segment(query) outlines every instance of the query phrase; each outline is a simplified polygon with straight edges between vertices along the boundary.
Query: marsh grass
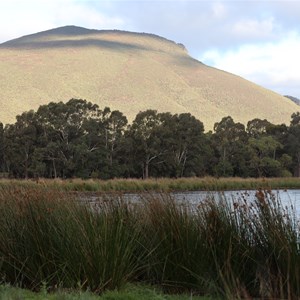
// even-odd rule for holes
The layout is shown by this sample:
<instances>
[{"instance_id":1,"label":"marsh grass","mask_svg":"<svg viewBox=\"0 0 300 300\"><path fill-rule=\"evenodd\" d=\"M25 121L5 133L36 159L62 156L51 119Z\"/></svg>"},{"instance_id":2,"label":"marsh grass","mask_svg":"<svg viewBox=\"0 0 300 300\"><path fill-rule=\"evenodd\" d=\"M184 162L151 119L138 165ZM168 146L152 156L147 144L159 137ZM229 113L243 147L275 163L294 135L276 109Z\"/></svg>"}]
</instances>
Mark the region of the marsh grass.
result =
<instances>
[{"instance_id":1,"label":"marsh grass","mask_svg":"<svg viewBox=\"0 0 300 300\"><path fill-rule=\"evenodd\" d=\"M72 194L53 189L30 187L11 186L0 188L0 242L1 248L0 275L3 282L36 290L45 284L50 291L57 288L82 288L101 293L106 290L118 289L129 282L141 282L161 287L165 291L173 293L187 293L234 299L270 298L295 299L300 298L300 272L299 221L293 206L282 207L280 200L273 195L271 191L261 189L257 191L255 200L250 199L245 192L239 198L227 199L221 194L209 197L198 205L175 201L169 193L140 193L140 203L130 203L123 200L122 193L108 194L102 196L101 200L90 204L78 200Z\"/></svg>"},{"instance_id":2,"label":"marsh grass","mask_svg":"<svg viewBox=\"0 0 300 300\"><path fill-rule=\"evenodd\" d=\"M107 288L117 288L132 277L138 267L136 263L136 243L139 227L135 225L135 215L127 205L123 205L120 201L113 201L97 203L97 213L93 212L88 206L81 204L73 198L60 192L34 189L10 189L1 189L0 194L1 219L0 223L1 259L1 277L4 281L33 289L39 288L44 281L50 287L55 288L61 285L68 288L80 286L99 292Z\"/></svg>"},{"instance_id":3,"label":"marsh grass","mask_svg":"<svg viewBox=\"0 0 300 300\"><path fill-rule=\"evenodd\" d=\"M300 178L221 178L209 177L195 178L180 178L176 179L166 178L160 178L156 179L152 178L146 180L136 179L116 179L106 180L90 179L86 180L80 179L47 179L25 180L18 180L0 179L0 187L17 187L41 189L47 188L55 190L81 192L81 191L92 192L132 192L155 191L165 192L180 191L198 191L202 190L207 191L244 190L255 190L260 188L265 190L272 189L300 189Z\"/></svg>"}]
</instances>

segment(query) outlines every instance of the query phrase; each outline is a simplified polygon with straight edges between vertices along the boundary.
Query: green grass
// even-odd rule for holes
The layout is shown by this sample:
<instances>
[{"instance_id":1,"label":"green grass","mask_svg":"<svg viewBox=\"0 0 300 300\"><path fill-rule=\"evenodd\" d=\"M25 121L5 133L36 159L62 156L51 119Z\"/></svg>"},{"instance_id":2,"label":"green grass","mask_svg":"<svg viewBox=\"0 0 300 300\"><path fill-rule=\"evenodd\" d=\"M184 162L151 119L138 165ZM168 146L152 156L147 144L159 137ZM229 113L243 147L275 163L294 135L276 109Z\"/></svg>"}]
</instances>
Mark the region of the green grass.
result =
<instances>
[{"instance_id":1,"label":"green grass","mask_svg":"<svg viewBox=\"0 0 300 300\"><path fill-rule=\"evenodd\" d=\"M75 192L132 192L155 191L167 192L176 191L214 191L237 190L253 190L261 188L264 189L300 189L300 178L293 177L291 178L220 178L208 177L198 178L185 178L175 179L165 178L141 180L142 179L120 179L104 180L92 179L88 180L76 179L68 179L64 180L58 179L20 180L16 180L0 179L0 187L9 187L13 186L26 187L30 187L38 189L50 188L55 190Z\"/></svg>"},{"instance_id":2,"label":"green grass","mask_svg":"<svg viewBox=\"0 0 300 300\"><path fill-rule=\"evenodd\" d=\"M12 287L8 285L0 285L0 300L142 300L208 300L212 298L207 297L203 297L191 295L169 295L161 293L159 290L150 287L142 286L138 286L128 285L123 289L119 291L108 291L100 296L89 292L79 291L69 291L67 292L62 290L50 293L45 290L40 291L39 293L35 293L31 291Z\"/></svg>"},{"instance_id":3,"label":"green grass","mask_svg":"<svg viewBox=\"0 0 300 300\"><path fill-rule=\"evenodd\" d=\"M300 282L299 219L293 207L282 207L281 202L268 190L258 189L256 200L250 202L246 193L234 199L227 199L222 196L209 197L197 206L176 202L169 193L141 193L141 202L134 205L123 200L121 192L103 195L102 199L90 206L77 200L72 194L53 189L11 185L0 188L0 279L5 283L37 291L42 287L49 291L60 289L90 291L100 294L115 290L122 290L128 283L135 284L140 283L155 287L168 294L179 294L208 295L225 299L264 298L296 299L300 297Z\"/></svg>"}]
</instances>

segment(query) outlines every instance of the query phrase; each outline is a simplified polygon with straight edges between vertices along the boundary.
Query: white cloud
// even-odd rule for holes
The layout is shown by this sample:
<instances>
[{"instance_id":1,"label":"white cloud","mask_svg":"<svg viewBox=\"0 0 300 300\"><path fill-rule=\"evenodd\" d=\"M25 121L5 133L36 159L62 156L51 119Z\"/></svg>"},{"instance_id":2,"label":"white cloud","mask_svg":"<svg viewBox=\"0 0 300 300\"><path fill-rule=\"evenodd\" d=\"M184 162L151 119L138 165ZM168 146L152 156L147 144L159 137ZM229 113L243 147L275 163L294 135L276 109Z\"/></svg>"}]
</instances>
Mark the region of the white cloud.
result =
<instances>
[{"instance_id":1,"label":"white cloud","mask_svg":"<svg viewBox=\"0 0 300 300\"><path fill-rule=\"evenodd\" d=\"M274 19L273 17L269 17L269 18L263 20L249 19L240 20L234 24L233 23L232 33L237 36L243 38L247 37L250 38L259 38L257 39L268 37L274 33L275 27Z\"/></svg>"},{"instance_id":2,"label":"white cloud","mask_svg":"<svg viewBox=\"0 0 300 300\"><path fill-rule=\"evenodd\" d=\"M213 3L212 6L213 16L217 18L224 18L226 16L227 12L227 10L224 4L220 2L215 2L217 3Z\"/></svg>"},{"instance_id":3,"label":"white cloud","mask_svg":"<svg viewBox=\"0 0 300 300\"><path fill-rule=\"evenodd\" d=\"M117 27L124 25L124 21L119 17L112 17L108 16L101 12L96 10L91 7L84 4L84 2L78 2L76 3L69 1L70 2L59 8L55 15L56 24L64 25L68 24L86 26L84 27L99 29L109 29Z\"/></svg>"},{"instance_id":4,"label":"white cloud","mask_svg":"<svg viewBox=\"0 0 300 300\"><path fill-rule=\"evenodd\" d=\"M10 39L37 32L65 25L74 25L98 29L119 28L124 25L124 21L121 17L114 15L109 15L99 9L95 10L93 5L94 1L62 0L54 0L50 1L46 0L27 0L23 1L19 0L10 0L8 1L2 1L0 5L0 34L0 43Z\"/></svg>"},{"instance_id":5,"label":"white cloud","mask_svg":"<svg viewBox=\"0 0 300 300\"><path fill-rule=\"evenodd\" d=\"M241 76L254 82L283 94L285 94L293 92L295 97L300 97L300 59L298 59L300 51L300 35L294 32L291 32L283 39L275 43L258 44L248 45L243 45L235 49L223 52L213 49L205 52L199 59L204 62L215 67Z\"/></svg>"}]
</instances>

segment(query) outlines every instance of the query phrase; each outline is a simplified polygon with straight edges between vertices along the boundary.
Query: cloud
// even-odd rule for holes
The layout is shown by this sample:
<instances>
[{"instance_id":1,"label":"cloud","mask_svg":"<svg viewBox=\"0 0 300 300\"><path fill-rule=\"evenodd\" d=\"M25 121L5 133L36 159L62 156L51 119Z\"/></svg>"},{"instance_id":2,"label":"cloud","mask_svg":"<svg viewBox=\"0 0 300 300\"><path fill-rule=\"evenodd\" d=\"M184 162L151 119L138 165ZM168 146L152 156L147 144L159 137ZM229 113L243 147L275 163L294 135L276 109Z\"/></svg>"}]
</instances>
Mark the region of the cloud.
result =
<instances>
[{"instance_id":1,"label":"cloud","mask_svg":"<svg viewBox=\"0 0 300 300\"><path fill-rule=\"evenodd\" d=\"M105 14L100 11L94 9L93 6L88 5L87 6L88 2L82 2L84 1L79 2L69 1L70 2L65 4L61 6L58 2L55 8L59 8L58 9L55 14L56 24L64 25L66 24L79 25L84 26L89 28L102 29L109 29L117 27L120 27L124 25L124 21L121 17L117 16L110 16Z\"/></svg>"},{"instance_id":2,"label":"cloud","mask_svg":"<svg viewBox=\"0 0 300 300\"><path fill-rule=\"evenodd\" d=\"M196 1L191 0L163 1L156 0L148 1L116 1L110 0L110 13L118 11L125 21L126 29L142 32L147 32L154 33L184 44L192 55L197 55L201 50L216 47L223 49L245 43L268 41L272 41L280 38L286 30L290 30L298 28L298 23L287 23L289 11L281 10L281 6L277 5L270 1L221 1ZM288 6L298 8L293 2L285 1Z\"/></svg>"},{"instance_id":3,"label":"cloud","mask_svg":"<svg viewBox=\"0 0 300 300\"><path fill-rule=\"evenodd\" d=\"M212 6L213 16L217 18L224 18L226 16L227 12L227 10L224 4L220 2L215 2L217 3L213 3Z\"/></svg>"},{"instance_id":4,"label":"cloud","mask_svg":"<svg viewBox=\"0 0 300 300\"><path fill-rule=\"evenodd\" d=\"M296 97L300 97L300 61L298 58L300 51L300 35L296 32L290 32L286 37L275 43L247 44L241 46L236 49L228 50L224 52L214 49L205 52L199 59L204 62L215 67L241 76L249 80L276 91L282 94L287 94L293 92Z\"/></svg>"},{"instance_id":5,"label":"cloud","mask_svg":"<svg viewBox=\"0 0 300 300\"><path fill-rule=\"evenodd\" d=\"M273 35L276 28L275 24L274 17L269 17L269 18L261 20L253 19L248 19L240 20L234 24L233 23L232 31L233 35L236 35L237 37L245 39L246 38L256 39L260 39L269 37Z\"/></svg>"},{"instance_id":6,"label":"cloud","mask_svg":"<svg viewBox=\"0 0 300 300\"><path fill-rule=\"evenodd\" d=\"M3 1L0 5L0 28L3 28L0 32L0 42L1 42L27 34L29 34L65 25L74 25L98 29L119 28L123 26L125 22L119 14L108 14L104 11L94 9L94 1L62 0L23 0L10 0L8 1Z\"/></svg>"}]
</instances>

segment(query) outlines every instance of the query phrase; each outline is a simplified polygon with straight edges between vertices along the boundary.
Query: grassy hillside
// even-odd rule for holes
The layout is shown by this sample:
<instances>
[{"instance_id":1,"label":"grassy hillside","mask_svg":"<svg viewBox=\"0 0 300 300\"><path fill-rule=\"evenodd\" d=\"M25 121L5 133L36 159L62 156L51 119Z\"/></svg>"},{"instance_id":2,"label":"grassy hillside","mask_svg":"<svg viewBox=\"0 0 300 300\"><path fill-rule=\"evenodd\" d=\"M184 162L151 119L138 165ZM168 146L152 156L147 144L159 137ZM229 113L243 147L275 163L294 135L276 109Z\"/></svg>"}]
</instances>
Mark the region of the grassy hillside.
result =
<instances>
[{"instance_id":1,"label":"grassy hillside","mask_svg":"<svg viewBox=\"0 0 300 300\"><path fill-rule=\"evenodd\" d=\"M68 26L16 39L0 45L0 120L4 123L14 122L15 115L30 109L37 109L39 105L54 101L66 101L72 98L82 98L96 103L101 107L107 106L121 111L131 120L140 111L150 108L175 113L190 112L203 122L206 129L211 129L213 124L229 114L237 121L246 122L256 117L265 118L274 123L289 122L292 113L299 110L298 106L286 98L234 75L209 67L190 57L182 45L154 35L117 31L100 31Z\"/></svg>"}]
</instances>

